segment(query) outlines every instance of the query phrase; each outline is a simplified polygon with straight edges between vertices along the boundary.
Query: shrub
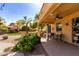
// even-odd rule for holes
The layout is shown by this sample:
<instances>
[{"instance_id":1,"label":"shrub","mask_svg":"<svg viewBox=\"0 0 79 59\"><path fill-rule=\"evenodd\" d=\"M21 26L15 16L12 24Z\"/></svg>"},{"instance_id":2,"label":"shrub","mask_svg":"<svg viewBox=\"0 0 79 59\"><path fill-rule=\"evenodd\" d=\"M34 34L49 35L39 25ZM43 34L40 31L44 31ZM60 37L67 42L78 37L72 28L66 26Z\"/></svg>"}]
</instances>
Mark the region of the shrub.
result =
<instances>
[{"instance_id":1,"label":"shrub","mask_svg":"<svg viewBox=\"0 0 79 59\"><path fill-rule=\"evenodd\" d=\"M29 36L31 40L33 45L35 45L39 43L40 43L40 41L39 37L35 34L32 34Z\"/></svg>"},{"instance_id":2,"label":"shrub","mask_svg":"<svg viewBox=\"0 0 79 59\"><path fill-rule=\"evenodd\" d=\"M16 50L23 51L32 51L35 45L39 44L40 42L40 38L35 34L31 33L22 37L20 42L16 44L16 45L13 50L18 51Z\"/></svg>"},{"instance_id":3,"label":"shrub","mask_svg":"<svg viewBox=\"0 0 79 59\"><path fill-rule=\"evenodd\" d=\"M26 26L23 26L21 31L26 31Z\"/></svg>"},{"instance_id":4,"label":"shrub","mask_svg":"<svg viewBox=\"0 0 79 59\"><path fill-rule=\"evenodd\" d=\"M1 28L0 30L0 35L5 33Z\"/></svg>"}]
</instances>

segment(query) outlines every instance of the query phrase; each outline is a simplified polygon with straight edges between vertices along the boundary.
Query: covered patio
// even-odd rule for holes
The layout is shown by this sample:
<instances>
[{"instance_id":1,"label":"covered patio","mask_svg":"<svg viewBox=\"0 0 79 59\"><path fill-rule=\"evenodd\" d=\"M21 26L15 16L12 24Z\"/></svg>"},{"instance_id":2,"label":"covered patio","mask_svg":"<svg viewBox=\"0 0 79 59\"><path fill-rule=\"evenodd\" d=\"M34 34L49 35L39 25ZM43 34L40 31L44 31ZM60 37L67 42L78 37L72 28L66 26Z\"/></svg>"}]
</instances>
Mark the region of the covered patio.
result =
<instances>
[{"instance_id":1,"label":"covered patio","mask_svg":"<svg viewBox=\"0 0 79 59\"><path fill-rule=\"evenodd\" d=\"M52 27L48 28L48 31L50 30L50 33L54 33L55 34L54 38L55 36L55 39L59 39L58 38L63 40L64 41L65 41L72 44L72 43L75 44L73 43L79 44L78 41L79 43L79 29L78 29L79 27L77 27L78 30L74 30L76 26L79 24L79 4L71 3L55 3L53 4L49 3L45 4L47 3L43 4L43 6L39 14L39 23L44 24L48 24ZM47 32L47 37L48 35L48 34ZM63 36L60 35L63 34ZM78 22L76 22L77 20ZM74 25L75 23L76 25Z\"/></svg>"},{"instance_id":2,"label":"covered patio","mask_svg":"<svg viewBox=\"0 0 79 59\"><path fill-rule=\"evenodd\" d=\"M79 47L65 42L63 40L63 42L59 40L53 40L55 39L46 41L46 39L44 38L40 39L42 40L42 45L46 52L47 52L48 56L79 56Z\"/></svg>"}]
</instances>

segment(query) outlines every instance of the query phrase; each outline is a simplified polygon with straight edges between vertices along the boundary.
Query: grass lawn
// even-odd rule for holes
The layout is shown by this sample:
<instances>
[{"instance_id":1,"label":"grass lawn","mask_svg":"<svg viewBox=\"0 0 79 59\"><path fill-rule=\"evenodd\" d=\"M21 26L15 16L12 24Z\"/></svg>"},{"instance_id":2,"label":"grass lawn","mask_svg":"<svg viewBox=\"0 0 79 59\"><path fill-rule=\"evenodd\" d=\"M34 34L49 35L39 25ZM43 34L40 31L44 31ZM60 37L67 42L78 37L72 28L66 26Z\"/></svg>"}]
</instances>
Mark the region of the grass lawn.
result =
<instances>
[{"instance_id":1,"label":"grass lawn","mask_svg":"<svg viewBox=\"0 0 79 59\"><path fill-rule=\"evenodd\" d=\"M21 33L7 33L8 36L14 36L23 35ZM31 33L37 33L34 31L32 32L28 32ZM5 35L4 33L3 35ZM2 36L1 34L0 36ZM24 32L23 31L23 33L24 33Z\"/></svg>"},{"instance_id":2,"label":"grass lawn","mask_svg":"<svg viewBox=\"0 0 79 59\"><path fill-rule=\"evenodd\" d=\"M6 35L11 36L21 35L19 34L21 33L9 33Z\"/></svg>"},{"instance_id":3,"label":"grass lawn","mask_svg":"<svg viewBox=\"0 0 79 59\"><path fill-rule=\"evenodd\" d=\"M16 36L20 35L20 33L7 33L8 36ZM5 35L4 33L3 35Z\"/></svg>"}]
</instances>

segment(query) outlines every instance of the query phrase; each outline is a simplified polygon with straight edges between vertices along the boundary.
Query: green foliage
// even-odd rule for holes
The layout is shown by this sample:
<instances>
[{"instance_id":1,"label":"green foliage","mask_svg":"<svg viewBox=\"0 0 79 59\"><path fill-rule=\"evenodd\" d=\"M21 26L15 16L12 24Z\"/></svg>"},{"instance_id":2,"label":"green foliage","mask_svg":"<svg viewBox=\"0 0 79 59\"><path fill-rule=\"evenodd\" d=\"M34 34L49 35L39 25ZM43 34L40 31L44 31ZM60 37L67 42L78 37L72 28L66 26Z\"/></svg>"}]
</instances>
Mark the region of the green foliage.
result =
<instances>
[{"instance_id":1,"label":"green foliage","mask_svg":"<svg viewBox=\"0 0 79 59\"><path fill-rule=\"evenodd\" d=\"M23 18L23 20L19 20L15 22L20 26L22 26L27 23L26 22Z\"/></svg>"},{"instance_id":2,"label":"green foliage","mask_svg":"<svg viewBox=\"0 0 79 59\"><path fill-rule=\"evenodd\" d=\"M38 20L39 18L38 14L35 15L35 20Z\"/></svg>"},{"instance_id":3,"label":"green foliage","mask_svg":"<svg viewBox=\"0 0 79 59\"><path fill-rule=\"evenodd\" d=\"M24 26L26 23L27 22L23 19L21 20L16 21L16 23L18 27L18 29L21 29L23 25Z\"/></svg>"},{"instance_id":4,"label":"green foliage","mask_svg":"<svg viewBox=\"0 0 79 59\"><path fill-rule=\"evenodd\" d=\"M26 26L23 26L22 29L22 31L26 31Z\"/></svg>"},{"instance_id":5,"label":"green foliage","mask_svg":"<svg viewBox=\"0 0 79 59\"><path fill-rule=\"evenodd\" d=\"M39 24L39 28L42 29L44 28L45 24Z\"/></svg>"},{"instance_id":6,"label":"green foliage","mask_svg":"<svg viewBox=\"0 0 79 59\"><path fill-rule=\"evenodd\" d=\"M24 17L24 19L23 20L18 20L18 21L16 21L16 24L17 24L19 30L26 31L28 33L29 30L29 23L31 22L31 18L27 19L27 17ZM25 19L26 18L26 19Z\"/></svg>"},{"instance_id":7,"label":"green foliage","mask_svg":"<svg viewBox=\"0 0 79 59\"><path fill-rule=\"evenodd\" d=\"M31 40L33 45L35 45L39 43L40 43L40 38L35 34L31 33L30 35L29 33L29 36Z\"/></svg>"},{"instance_id":8,"label":"green foliage","mask_svg":"<svg viewBox=\"0 0 79 59\"><path fill-rule=\"evenodd\" d=\"M7 33L8 36L14 36L21 35L19 33Z\"/></svg>"},{"instance_id":9,"label":"green foliage","mask_svg":"<svg viewBox=\"0 0 79 59\"><path fill-rule=\"evenodd\" d=\"M22 37L20 42L18 43L17 44L14 48L13 50L18 51L16 50L23 51L32 51L35 45L39 44L40 42L40 38L35 34L31 33L27 35L26 35L23 37Z\"/></svg>"},{"instance_id":10,"label":"green foliage","mask_svg":"<svg viewBox=\"0 0 79 59\"><path fill-rule=\"evenodd\" d=\"M32 22L34 23L30 23L30 27L33 28L37 28L37 22Z\"/></svg>"},{"instance_id":11,"label":"green foliage","mask_svg":"<svg viewBox=\"0 0 79 59\"><path fill-rule=\"evenodd\" d=\"M0 18L0 30L1 30L6 33L7 31L8 33L8 29L5 23L5 21L1 16Z\"/></svg>"},{"instance_id":12,"label":"green foliage","mask_svg":"<svg viewBox=\"0 0 79 59\"><path fill-rule=\"evenodd\" d=\"M8 32L8 30L7 26L3 25L2 25L1 29L5 32Z\"/></svg>"}]
</instances>

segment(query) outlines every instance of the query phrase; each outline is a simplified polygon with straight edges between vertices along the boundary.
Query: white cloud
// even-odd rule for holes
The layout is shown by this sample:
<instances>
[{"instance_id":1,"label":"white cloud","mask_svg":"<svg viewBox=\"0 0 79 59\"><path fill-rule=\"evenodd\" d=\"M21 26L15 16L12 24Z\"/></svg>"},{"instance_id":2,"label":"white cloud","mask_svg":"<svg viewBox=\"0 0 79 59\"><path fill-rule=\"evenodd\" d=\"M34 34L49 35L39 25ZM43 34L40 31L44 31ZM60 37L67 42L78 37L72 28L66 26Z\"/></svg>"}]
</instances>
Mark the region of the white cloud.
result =
<instances>
[{"instance_id":1,"label":"white cloud","mask_svg":"<svg viewBox=\"0 0 79 59\"><path fill-rule=\"evenodd\" d=\"M53 0L28 0L31 1L33 3L51 3L52 2L53 4Z\"/></svg>"},{"instance_id":2,"label":"white cloud","mask_svg":"<svg viewBox=\"0 0 79 59\"><path fill-rule=\"evenodd\" d=\"M1 3L5 3L3 2L8 3L47 3L45 2L49 3L53 1L54 0L0 0Z\"/></svg>"},{"instance_id":3,"label":"white cloud","mask_svg":"<svg viewBox=\"0 0 79 59\"><path fill-rule=\"evenodd\" d=\"M38 12L39 12L42 7L43 3L33 3L32 5L39 9Z\"/></svg>"},{"instance_id":4,"label":"white cloud","mask_svg":"<svg viewBox=\"0 0 79 59\"><path fill-rule=\"evenodd\" d=\"M38 7L42 7L43 3L34 3L34 5Z\"/></svg>"},{"instance_id":5,"label":"white cloud","mask_svg":"<svg viewBox=\"0 0 79 59\"><path fill-rule=\"evenodd\" d=\"M79 0L0 0L0 3L78 3L79 1Z\"/></svg>"}]
</instances>

